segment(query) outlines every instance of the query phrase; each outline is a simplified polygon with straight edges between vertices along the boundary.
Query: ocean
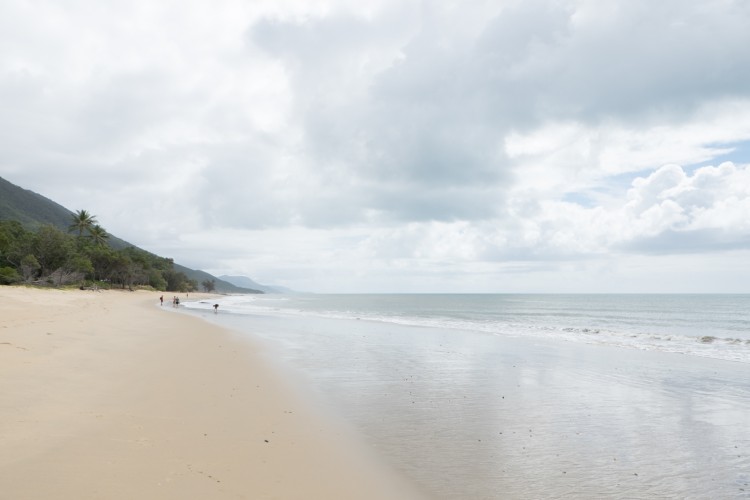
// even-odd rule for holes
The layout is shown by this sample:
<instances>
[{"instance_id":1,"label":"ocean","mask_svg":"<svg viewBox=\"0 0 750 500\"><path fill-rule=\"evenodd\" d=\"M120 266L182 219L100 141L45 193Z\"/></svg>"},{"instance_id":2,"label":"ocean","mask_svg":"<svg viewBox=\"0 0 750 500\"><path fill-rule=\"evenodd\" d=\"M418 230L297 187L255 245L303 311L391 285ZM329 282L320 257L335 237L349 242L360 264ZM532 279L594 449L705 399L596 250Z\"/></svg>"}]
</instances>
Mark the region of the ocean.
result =
<instances>
[{"instance_id":1,"label":"ocean","mask_svg":"<svg viewBox=\"0 0 750 500\"><path fill-rule=\"evenodd\" d=\"M382 294L374 295L274 295L226 296L212 302L185 302L187 310L267 343L274 358L297 375L319 404L353 429L387 462L436 498L750 498L750 295L514 295ZM213 313L212 303L220 303L218 315Z\"/></svg>"}]
</instances>

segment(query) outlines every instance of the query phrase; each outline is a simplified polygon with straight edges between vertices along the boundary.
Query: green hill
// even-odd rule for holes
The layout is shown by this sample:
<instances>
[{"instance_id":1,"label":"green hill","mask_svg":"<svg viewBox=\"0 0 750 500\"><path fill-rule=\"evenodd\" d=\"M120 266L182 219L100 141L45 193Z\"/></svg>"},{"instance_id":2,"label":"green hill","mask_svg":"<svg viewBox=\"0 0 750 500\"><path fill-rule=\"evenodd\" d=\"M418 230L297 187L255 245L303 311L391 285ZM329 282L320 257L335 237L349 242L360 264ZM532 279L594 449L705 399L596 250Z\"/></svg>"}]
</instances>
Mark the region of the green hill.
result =
<instances>
[{"instance_id":1,"label":"green hill","mask_svg":"<svg viewBox=\"0 0 750 500\"><path fill-rule=\"evenodd\" d=\"M19 222L28 229L35 229L44 224L49 224L67 232L70 223L72 211L45 197L32 191L24 189L0 177L0 220L14 220ZM108 243L115 249L127 248L133 245L111 234Z\"/></svg>"},{"instance_id":2,"label":"green hill","mask_svg":"<svg viewBox=\"0 0 750 500\"><path fill-rule=\"evenodd\" d=\"M184 272L189 278L198 282L199 284L206 280L214 280L216 285L216 291L220 293L234 293L238 294L257 293L265 293L264 291L250 288L241 287L216 277L204 271L190 269L178 264L174 264L174 270Z\"/></svg>"},{"instance_id":3,"label":"green hill","mask_svg":"<svg viewBox=\"0 0 750 500\"><path fill-rule=\"evenodd\" d=\"M26 227L34 228L42 224L50 224L66 230L70 222L70 216L71 212L60 205L36 193L19 187L0 177L0 220L16 220Z\"/></svg>"},{"instance_id":4,"label":"green hill","mask_svg":"<svg viewBox=\"0 0 750 500\"><path fill-rule=\"evenodd\" d=\"M6 220L17 221L28 229L35 229L48 224L67 232L71 222L72 211L37 193L22 188L0 177L0 220ZM174 270L183 272L191 279L197 281L199 285L206 280L214 280L217 293L263 293L262 291L253 289L240 287L215 277L205 272L191 269L174 263ZM111 234L108 241L113 249L122 249L135 246Z\"/></svg>"}]
</instances>

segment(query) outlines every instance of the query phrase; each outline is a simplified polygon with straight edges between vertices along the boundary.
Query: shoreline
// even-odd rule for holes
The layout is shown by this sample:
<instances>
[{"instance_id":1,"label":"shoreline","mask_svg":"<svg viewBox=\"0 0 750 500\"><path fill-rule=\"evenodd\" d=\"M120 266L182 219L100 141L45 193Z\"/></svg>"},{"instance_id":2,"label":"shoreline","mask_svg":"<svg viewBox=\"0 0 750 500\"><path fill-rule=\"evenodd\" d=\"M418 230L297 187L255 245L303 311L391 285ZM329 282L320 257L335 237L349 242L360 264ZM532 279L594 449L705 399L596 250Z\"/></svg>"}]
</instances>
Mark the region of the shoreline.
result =
<instances>
[{"instance_id":1,"label":"shoreline","mask_svg":"<svg viewBox=\"0 0 750 500\"><path fill-rule=\"evenodd\" d=\"M160 292L45 290L17 287L0 287L0 414L0 490L12 498L399 498L421 498L421 493L372 455L365 445L334 425L296 395L299 391L263 355L263 344L188 314L165 314L159 307Z\"/></svg>"},{"instance_id":2,"label":"shoreline","mask_svg":"<svg viewBox=\"0 0 750 500\"><path fill-rule=\"evenodd\" d=\"M578 498L717 497L735 496L747 490L748 441L746 432L750 407L750 392L742 363L673 353L546 339L486 335L476 332L348 319L276 314L218 315L204 312L204 317L268 343L284 363L300 373L309 388L371 444L391 464L437 498L552 498L574 494Z\"/></svg>"}]
</instances>

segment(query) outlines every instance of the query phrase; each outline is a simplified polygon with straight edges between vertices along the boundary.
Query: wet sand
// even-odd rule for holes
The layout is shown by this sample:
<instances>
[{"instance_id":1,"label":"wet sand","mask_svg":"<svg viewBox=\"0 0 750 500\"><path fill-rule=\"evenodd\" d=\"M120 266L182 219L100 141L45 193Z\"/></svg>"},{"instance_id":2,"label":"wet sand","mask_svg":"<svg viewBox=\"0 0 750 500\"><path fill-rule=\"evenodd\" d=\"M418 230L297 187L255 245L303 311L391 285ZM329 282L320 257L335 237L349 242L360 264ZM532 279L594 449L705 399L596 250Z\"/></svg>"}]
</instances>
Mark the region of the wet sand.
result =
<instances>
[{"instance_id":1,"label":"wet sand","mask_svg":"<svg viewBox=\"0 0 750 500\"><path fill-rule=\"evenodd\" d=\"M344 498L373 499L419 498L418 492L379 461L355 437L323 417L297 396L284 377L262 356L262 348L246 338L188 315L170 314L158 306L159 293L107 291L103 292L42 290L0 286L0 488L3 498L113 499L152 498L241 498L324 499ZM163 308L172 308L167 299Z\"/></svg>"},{"instance_id":2,"label":"wet sand","mask_svg":"<svg viewBox=\"0 0 750 500\"><path fill-rule=\"evenodd\" d=\"M750 381L747 364L669 353L551 340L519 338L363 321L274 315L197 313L266 342L287 367L294 367L307 378L307 386L356 429L390 463L437 499L613 498L750 498Z\"/></svg>"}]
</instances>

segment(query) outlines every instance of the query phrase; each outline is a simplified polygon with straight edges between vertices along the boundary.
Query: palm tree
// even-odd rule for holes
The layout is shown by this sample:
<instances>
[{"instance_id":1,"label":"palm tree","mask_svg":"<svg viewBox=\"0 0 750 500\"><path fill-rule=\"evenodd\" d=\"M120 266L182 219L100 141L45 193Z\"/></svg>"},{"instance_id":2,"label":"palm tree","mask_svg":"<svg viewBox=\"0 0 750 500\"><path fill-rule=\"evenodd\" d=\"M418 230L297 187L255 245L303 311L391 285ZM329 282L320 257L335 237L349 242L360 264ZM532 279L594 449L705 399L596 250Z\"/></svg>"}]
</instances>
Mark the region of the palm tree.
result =
<instances>
[{"instance_id":1,"label":"palm tree","mask_svg":"<svg viewBox=\"0 0 750 500\"><path fill-rule=\"evenodd\" d=\"M104 228L97 224L94 224L89 230L89 236L92 242L97 246L101 247L105 246L110 235L106 231Z\"/></svg>"},{"instance_id":2,"label":"palm tree","mask_svg":"<svg viewBox=\"0 0 750 500\"><path fill-rule=\"evenodd\" d=\"M69 227L69 231L77 231L79 240L83 235L83 231L91 231L91 229L97 222L96 217L85 210L80 210L72 214L72 223Z\"/></svg>"}]
</instances>

